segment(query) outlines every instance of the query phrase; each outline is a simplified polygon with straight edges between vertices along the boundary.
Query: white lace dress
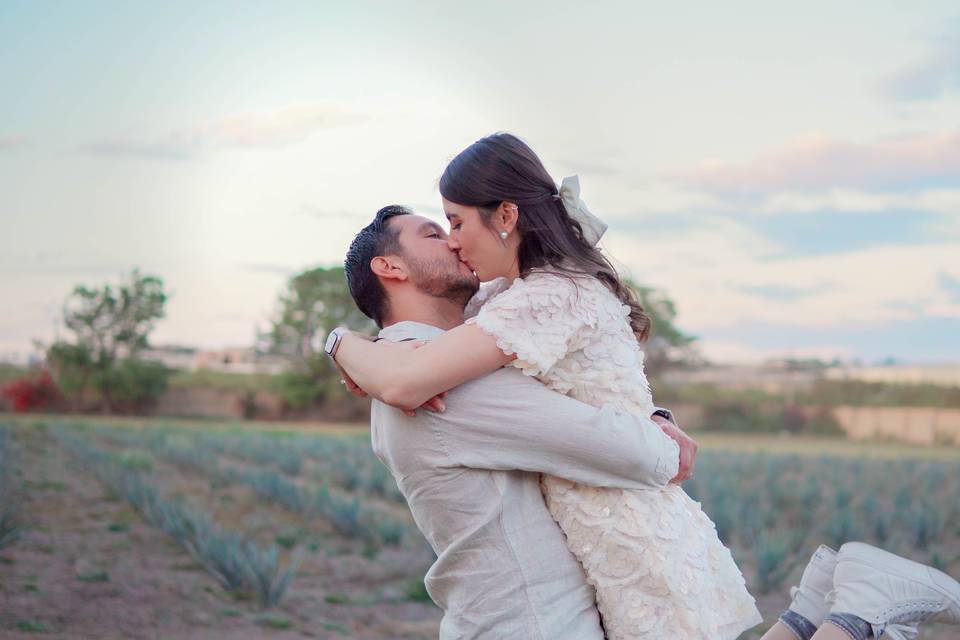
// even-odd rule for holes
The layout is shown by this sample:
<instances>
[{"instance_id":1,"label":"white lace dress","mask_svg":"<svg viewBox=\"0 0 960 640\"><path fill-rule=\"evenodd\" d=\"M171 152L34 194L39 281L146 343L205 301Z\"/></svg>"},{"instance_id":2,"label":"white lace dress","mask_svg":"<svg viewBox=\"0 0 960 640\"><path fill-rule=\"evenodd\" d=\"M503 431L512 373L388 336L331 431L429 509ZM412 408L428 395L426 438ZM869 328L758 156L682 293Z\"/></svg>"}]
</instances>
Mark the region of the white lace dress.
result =
<instances>
[{"instance_id":1,"label":"white lace dress","mask_svg":"<svg viewBox=\"0 0 960 640\"><path fill-rule=\"evenodd\" d=\"M596 588L597 602L608 638L612 640L732 640L763 620L728 549L719 541L714 524L678 485L662 489L632 490L588 487L545 475L541 484L550 511L566 535L569 548L583 565L589 583ZM509 286L503 279L487 284L467 306L468 320L496 338L498 346L507 354L518 354L513 364L555 390L597 407L607 403L620 410L649 416L655 408L643 369L643 354L628 323L629 310L596 278L569 278L539 270Z\"/></svg>"}]
</instances>

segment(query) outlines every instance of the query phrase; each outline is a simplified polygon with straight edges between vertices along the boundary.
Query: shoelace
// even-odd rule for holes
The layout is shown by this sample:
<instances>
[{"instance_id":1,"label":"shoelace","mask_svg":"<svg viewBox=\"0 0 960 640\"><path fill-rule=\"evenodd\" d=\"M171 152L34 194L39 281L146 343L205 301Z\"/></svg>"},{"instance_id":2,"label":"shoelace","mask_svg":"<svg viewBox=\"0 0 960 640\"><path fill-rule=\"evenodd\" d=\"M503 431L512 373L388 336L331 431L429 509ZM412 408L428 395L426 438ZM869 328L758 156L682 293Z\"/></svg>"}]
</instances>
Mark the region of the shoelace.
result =
<instances>
[{"instance_id":1,"label":"shoelace","mask_svg":"<svg viewBox=\"0 0 960 640\"><path fill-rule=\"evenodd\" d=\"M933 617L944 609L943 604L935 601L915 601L901 604L888 608L880 615L888 620L884 623L873 627L875 638L885 638L889 640L914 640L919 637L918 625ZM904 622L909 618L909 623Z\"/></svg>"},{"instance_id":2,"label":"shoelace","mask_svg":"<svg viewBox=\"0 0 960 640\"><path fill-rule=\"evenodd\" d=\"M909 624L917 624L928 620L941 612L945 608L943 603L932 600L921 600L919 601L912 601L896 605L885 610L881 613L881 617L886 619L890 623L903 622L909 620Z\"/></svg>"},{"instance_id":3,"label":"shoelace","mask_svg":"<svg viewBox=\"0 0 960 640\"><path fill-rule=\"evenodd\" d=\"M919 632L918 627L904 624L894 623L885 625L878 627L874 627L874 636L881 640L916 640L919 636Z\"/></svg>"}]
</instances>

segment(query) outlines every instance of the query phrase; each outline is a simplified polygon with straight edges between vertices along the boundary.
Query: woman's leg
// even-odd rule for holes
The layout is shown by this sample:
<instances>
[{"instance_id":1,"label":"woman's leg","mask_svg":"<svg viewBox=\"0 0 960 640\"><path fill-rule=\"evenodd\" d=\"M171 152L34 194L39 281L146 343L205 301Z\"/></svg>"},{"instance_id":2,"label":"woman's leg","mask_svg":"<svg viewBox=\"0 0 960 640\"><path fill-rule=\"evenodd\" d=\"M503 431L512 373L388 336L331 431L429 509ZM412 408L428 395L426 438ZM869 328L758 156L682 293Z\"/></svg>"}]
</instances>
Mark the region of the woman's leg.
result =
<instances>
[{"instance_id":1,"label":"woman's leg","mask_svg":"<svg viewBox=\"0 0 960 640\"><path fill-rule=\"evenodd\" d=\"M855 626L851 627L851 633L845 631L835 624L826 622L814 631L812 628L806 630L802 628L795 630L782 621L778 622L762 636L761 640L847 640L865 638L873 638L868 623L860 621L863 626L859 628ZM813 631L812 635L807 631Z\"/></svg>"},{"instance_id":2,"label":"woman's leg","mask_svg":"<svg viewBox=\"0 0 960 640\"><path fill-rule=\"evenodd\" d=\"M810 640L810 638L798 638L796 634L792 631L790 627L786 626L782 621L779 621L762 636L761 640Z\"/></svg>"},{"instance_id":3,"label":"woman's leg","mask_svg":"<svg viewBox=\"0 0 960 640\"><path fill-rule=\"evenodd\" d=\"M825 622L814 635L811 640L851 640L852 636L837 626L833 624ZM873 638L872 633L870 633L862 638ZM862 636L857 636L857 640L861 637Z\"/></svg>"},{"instance_id":4,"label":"woman's leg","mask_svg":"<svg viewBox=\"0 0 960 640\"><path fill-rule=\"evenodd\" d=\"M833 587L833 574L836 564L837 552L822 544L812 556L804 571L799 585L791 589L792 600L789 608L780 615L777 623L763 636L761 640L812 640L829 612L829 606L826 602L826 596ZM823 636L818 636L819 640L823 640Z\"/></svg>"},{"instance_id":5,"label":"woman's leg","mask_svg":"<svg viewBox=\"0 0 960 640\"><path fill-rule=\"evenodd\" d=\"M816 556L805 572L799 589L793 591L794 599L790 607L762 640L870 640L878 635L882 638L897 638L916 637L918 625L927 620L960 625L960 583L942 572L866 544L854 542L845 544L841 549L833 576L834 590L830 597L829 613L818 618L823 609L817 609L809 596L813 594L812 566L816 565Z\"/></svg>"}]
</instances>

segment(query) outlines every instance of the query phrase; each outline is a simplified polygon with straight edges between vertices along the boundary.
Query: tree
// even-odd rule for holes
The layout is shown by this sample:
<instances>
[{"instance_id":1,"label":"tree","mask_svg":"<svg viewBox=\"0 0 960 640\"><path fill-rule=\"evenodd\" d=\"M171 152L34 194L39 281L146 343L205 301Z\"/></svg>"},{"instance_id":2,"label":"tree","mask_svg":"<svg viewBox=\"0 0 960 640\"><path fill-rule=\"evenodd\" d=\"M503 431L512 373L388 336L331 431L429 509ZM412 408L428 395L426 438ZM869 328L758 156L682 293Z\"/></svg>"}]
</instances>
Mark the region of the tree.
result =
<instances>
[{"instance_id":1,"label":"tree","mask_svg":"<svg viewBox=\"0 0 960 640\"><path fill-rule=\"evenodd\" d=\"M295 409L304 409L323 404L339 385L339 374L323 351L321 342L333 328L344 324L355 330L372 332L375 324L358 310L347 287L344 269L340 267L324 268L318 266L291 277L277 301L276 311L269 332L259 336L266 352L287 356L293 367L279 377L279 391L289 406Z\"/></svg>"},{"instance_id":2,"label":"tree","mask_svg":"<svg viewBox=\"0 0 960 640\"><path fill-rule=\"evenodd\" d=\"M148 346L148 338L157 321L163 318L167 296L162 279L142 274L135 268L125 281L116 286L106 284L100 288L77 285L63 306L64 325L74 333L75 341L56 341L47 351L47 359L54 369L61 389L79 398L90 385L99 393L106 411L127 410L140 410L157 399L166 387L168 369L159 363L143 361L136 356Z\"/></svg>"},{"instance_id":3,"label":"tree","mask_svg":"<svg viewBox=\"0 0 960 640\"><path fill-rule=\"evenodd\" d=\"M657 376L668 368L686 363L694 357L693 344L697 338L685 334L676 327L674 323L677 314L674 302L661 290L636 284L628 279L627 284L634 290L640 303L651 320L652 325L651 336L644 346L645 360L645 370L648 376Z\"/></svg>"}]
</instances>

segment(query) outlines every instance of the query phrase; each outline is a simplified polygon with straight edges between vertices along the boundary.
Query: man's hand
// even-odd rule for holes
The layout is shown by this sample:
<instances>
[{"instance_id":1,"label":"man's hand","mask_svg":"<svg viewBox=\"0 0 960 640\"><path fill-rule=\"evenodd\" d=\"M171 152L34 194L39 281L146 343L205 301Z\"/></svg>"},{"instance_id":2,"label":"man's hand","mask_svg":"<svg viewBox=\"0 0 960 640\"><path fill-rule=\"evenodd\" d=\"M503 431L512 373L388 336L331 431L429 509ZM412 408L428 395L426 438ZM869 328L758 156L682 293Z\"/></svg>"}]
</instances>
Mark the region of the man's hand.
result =
<instances>
[{"instance_id":1,"label":"man's hand","mask_svg":"<svg viewBox=\"0 0 960 640\"><path fill-rule=\"evenodd\" d=\"M343 368L334 359L334 363L339 371L341 379L341 383L346 385L348 390L355 395L362 398L367 396L368 394L356 384Z\"/></svg>"},{"instance_id":2,"label":"man's hand","mask_svg":"<svg viewBox=\"0 0 960 640\"><path fill-rule=\"evenodd\" d=\"M679 484L690 478L693 474L698 447L697 443L676 425L661 416L657 415L651 418L654 422L660 426L664 433L676 441L680 448L680 460L678 475L672 479L671 483Z\"/></svg>"}]
</instances>

